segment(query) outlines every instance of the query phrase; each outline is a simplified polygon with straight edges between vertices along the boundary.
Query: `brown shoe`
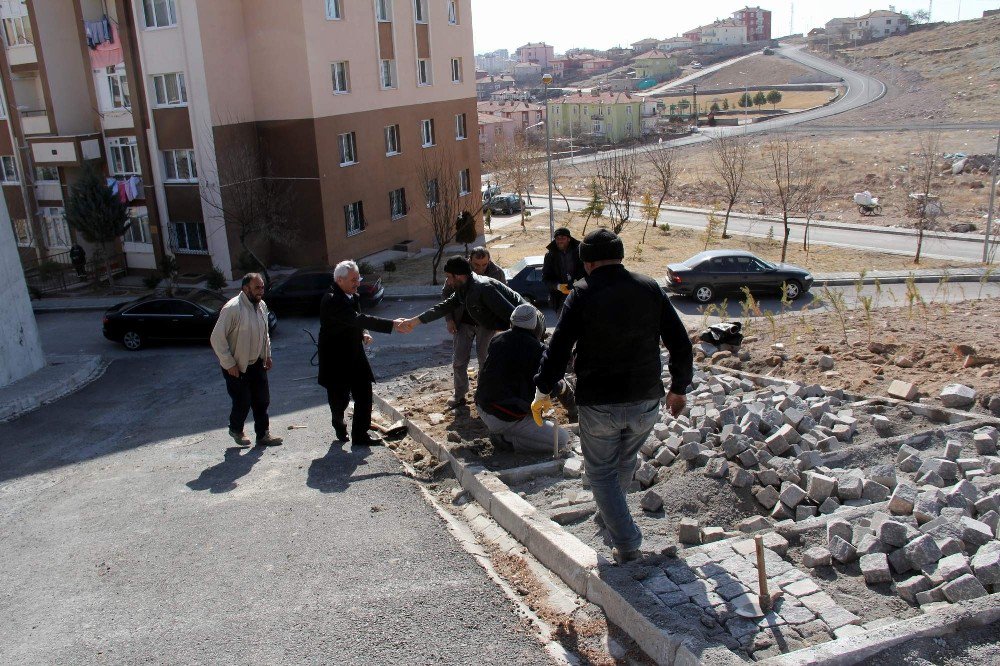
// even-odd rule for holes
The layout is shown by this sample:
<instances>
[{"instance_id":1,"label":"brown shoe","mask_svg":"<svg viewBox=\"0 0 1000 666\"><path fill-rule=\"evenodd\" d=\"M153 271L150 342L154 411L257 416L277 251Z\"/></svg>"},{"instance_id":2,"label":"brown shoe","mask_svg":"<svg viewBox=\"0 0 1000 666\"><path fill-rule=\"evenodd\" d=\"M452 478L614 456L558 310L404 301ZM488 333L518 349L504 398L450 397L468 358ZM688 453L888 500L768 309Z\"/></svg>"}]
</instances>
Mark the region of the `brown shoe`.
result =
<instances>
[{"instance_id":1,"label":"brown shoe","mask_svg":"<svg viewBox=\"0 0 1000 666\"><path fill-rule=\"evenodd\" d=\"M279 446L283 444L283 438L273 436L270 432L266 432L263 436L258 437L256 441L256 446Z\"/></svg>"}]
</instances>

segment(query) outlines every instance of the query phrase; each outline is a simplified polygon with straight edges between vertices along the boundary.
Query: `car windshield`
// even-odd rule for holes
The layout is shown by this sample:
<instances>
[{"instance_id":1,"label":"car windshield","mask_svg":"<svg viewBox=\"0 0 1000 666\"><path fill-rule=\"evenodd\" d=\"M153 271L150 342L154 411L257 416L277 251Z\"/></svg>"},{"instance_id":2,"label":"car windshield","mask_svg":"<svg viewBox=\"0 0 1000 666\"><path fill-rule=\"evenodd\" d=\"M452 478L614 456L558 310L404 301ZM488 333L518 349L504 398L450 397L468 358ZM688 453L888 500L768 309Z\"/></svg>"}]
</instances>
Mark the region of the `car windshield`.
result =
<instances>
[{"instance_id":1,"label":"car windshield","mask_svg":"<svg viewBox=\"0 0 1000 666\"><path fill-rule=\"evenodd\" d=\"M527 266L527 259L521 259L516 263L512 266L504 270L508 278L512 277L520 273L521 270Z\"/></svg>"},{"instance_id":2,"label":"car windshield","mask_svg":"<svg viewBox=\"0 0 1000 666\"><path fill-rule=\"evenodd\" d=\"M764 266L765 269L772 270L777 270L777 265L757 257L757 261Z\"/></svg>"}]
</instances>

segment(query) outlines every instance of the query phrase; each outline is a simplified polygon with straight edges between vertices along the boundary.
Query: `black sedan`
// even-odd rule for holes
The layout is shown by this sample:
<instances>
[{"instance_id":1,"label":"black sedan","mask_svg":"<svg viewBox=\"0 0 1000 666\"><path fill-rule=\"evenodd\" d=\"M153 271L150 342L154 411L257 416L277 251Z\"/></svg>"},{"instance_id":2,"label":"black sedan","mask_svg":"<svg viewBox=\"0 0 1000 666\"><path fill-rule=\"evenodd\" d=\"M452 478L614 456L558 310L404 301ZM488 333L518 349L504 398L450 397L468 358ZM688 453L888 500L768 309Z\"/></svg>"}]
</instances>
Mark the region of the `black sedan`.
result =
<instances>
[{"instance_id":1,"label":"black sedan","mask_svg":"<svg viewBox=\"0 0 1000 666\"><path fill-rule=\"evenodd\" d=\"M753 294L774 295L780 296L783 292L789 300L795 300L810 289L814 279L808 270L789 264L768 262L748 252L735 250L713 250L697 254L682 263L669 264L666 279L666 286L669 292L690 296L699 303L709 303L719 294L736 293L747 287Z\"/></svg>"},{"instance_id":2,"label":"black sedan","mask_svg":"<svg viewBox=\"0 0 1000 666\"><path fill-rule=\"evenodd\" d=\"M509 215L520 212L524 206L524 202L518 195L512 194L493 196L486 205L493 214L502 215Z\"/></svg>"},{"instance_id":3,"label":"black sedan","mask_svg":"<svg viewBox=\"0 0 1000 666\"><path fill-rule=\"evenodd\" d=\"M128 350L135 351L141 348L149 341L208 341L219 315L219 310L229 300L219 292L194 288L190 289L174 289L170 295L163 293L151 294L129 302L120 303L107 310L103 319L103 334L106 339L122 343ZM274 312L269 312L269 329L272 333L278 324Z\"/></svg>"},{"instance_id":4,"label":"black sedan","mask_svg":"<svg viewBox=\"0 0 1000 666\"><path fill-rule=\"evenodd\" d=\"M530 256L524 258L504 271L509 286L520 294L531 303L537 307L549 304L549 288L542 280L543 256Z\"/></svg>"},{"instance_id":5,"label":"black sedan","mask_svg":"<svg viewBox=\"0 0 1000 666\"><path fill-rule=\"evenodd\" d=\"M266 293L264 299L270 309L283 314L290 313L309 315L318 315L322 297L329 291L333 281L333 269L322 267L298 270L274 284ZM380 275L363 276L358 291L362 307L367 309L377 306L385 297Z\"/></svg>"}]
</instances>

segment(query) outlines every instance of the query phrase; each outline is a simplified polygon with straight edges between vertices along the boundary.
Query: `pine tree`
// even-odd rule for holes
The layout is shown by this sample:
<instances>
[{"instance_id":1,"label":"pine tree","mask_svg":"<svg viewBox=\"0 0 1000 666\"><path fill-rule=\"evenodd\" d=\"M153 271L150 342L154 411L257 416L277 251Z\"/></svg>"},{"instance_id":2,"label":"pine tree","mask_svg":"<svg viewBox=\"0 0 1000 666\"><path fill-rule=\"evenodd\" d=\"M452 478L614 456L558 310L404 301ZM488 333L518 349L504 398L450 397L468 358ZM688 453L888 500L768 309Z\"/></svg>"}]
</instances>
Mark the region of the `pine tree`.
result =
<instances>
[{"instance_id":1,"label":"pine tree","mask_svg":"<svg viewBox=\"0 0 1000 666\"><path fill-rule=\"evenodd\" d=\"M80 233L87 242L99 245L100 256L104 259L109 286L114 287L111 266L111 253L115 240L124 234L129 223L127 207L115 195L107 185L103 176L92 163L86 163L81 176L70 188L69 195L65 203L65 212L67 224Z\"/></svg>"}]
</instances>

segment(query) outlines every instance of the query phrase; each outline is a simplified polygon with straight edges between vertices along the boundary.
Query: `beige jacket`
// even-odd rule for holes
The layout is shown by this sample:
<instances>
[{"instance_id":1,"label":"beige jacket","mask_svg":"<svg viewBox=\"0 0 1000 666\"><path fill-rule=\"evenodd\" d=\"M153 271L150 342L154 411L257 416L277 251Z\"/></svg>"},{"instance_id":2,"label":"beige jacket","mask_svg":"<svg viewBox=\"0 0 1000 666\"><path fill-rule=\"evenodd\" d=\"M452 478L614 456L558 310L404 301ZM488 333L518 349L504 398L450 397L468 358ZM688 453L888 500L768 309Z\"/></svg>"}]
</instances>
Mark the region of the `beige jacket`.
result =
<instances>
[{"instance_id":1,"label":"beige jacket","mask_svg":"<svg viewBox=\"0 0 1000 666\"><path fill-rule=\"evenodd\" d=\"M223 368L228 369L237 365L241 373L245 372L248 365L260 358L267 359L271 357L270 339L268 329L268 309L262 300L256 308L242 290L239 295L231 299L221 308L218 320L211 334L211 344Z\"/></svg>"}]
</instances>

